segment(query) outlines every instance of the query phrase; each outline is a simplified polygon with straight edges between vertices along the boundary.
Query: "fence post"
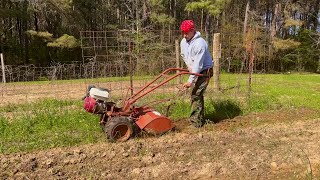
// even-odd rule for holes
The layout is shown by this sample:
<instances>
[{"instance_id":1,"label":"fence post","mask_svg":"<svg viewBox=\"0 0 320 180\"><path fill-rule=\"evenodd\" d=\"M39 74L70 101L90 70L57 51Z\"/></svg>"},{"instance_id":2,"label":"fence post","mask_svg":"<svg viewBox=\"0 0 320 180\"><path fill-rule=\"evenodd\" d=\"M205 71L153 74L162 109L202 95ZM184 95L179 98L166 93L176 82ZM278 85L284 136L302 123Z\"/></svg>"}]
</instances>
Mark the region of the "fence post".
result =
<instances>
[{"instance_id":1,"label":"fence post","mask_svg":"<svg viewBox=\"0 0 320 180\"><path fill-rule=\"evenodd\" d=\"M180 68L180 57L179 44L179 40L177 39L175 39L175 48L176 62L176 68ZM182 78L180 75L177 80L177 84L183 83L182 82ZM179 71L176 72L179 73Z\"/></svg>"},{"instance_id":2,"label":"fence post","mask_svg":"<svg viewBox=\"0 0 320 180\"><path fill-rule=\"evenodd\" d=\"M220 37L220 33L216 33L214 34L213 45L213 58L214 64L213 73L214 79L213 77L214 83L214 90L220 91L220 62L221 54Z\"/></svg>"},{"instance_id":3,"label":"fence post","mask_svg":"<svg viewBox=\"0 0 320 180\"><path fill-rule=\"evenodd\" d=\"M5 83L6 83L5 70L4 60L3 57L3 53L0 53L1 64L2 70L2 82Z\"/></svg>"}]
</instances>

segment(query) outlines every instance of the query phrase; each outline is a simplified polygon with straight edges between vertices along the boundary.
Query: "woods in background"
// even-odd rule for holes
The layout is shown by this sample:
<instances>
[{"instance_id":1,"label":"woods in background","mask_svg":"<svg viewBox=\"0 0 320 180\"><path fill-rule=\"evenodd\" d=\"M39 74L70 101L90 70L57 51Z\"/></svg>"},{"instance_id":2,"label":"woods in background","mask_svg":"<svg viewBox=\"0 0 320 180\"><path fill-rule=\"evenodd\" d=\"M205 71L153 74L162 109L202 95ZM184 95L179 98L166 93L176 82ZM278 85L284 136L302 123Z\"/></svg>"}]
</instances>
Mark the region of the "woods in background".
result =
<instances>
[{"instance_id":1,"label":"woods in background","mask_svg":"<svg viewBox=\"0 0 320 180\"><path fill-rule=\"evenodd\" d=\"M222 33L222 61L228 62L223 69L235 73L239 68L232 69L228 68L230 64L240 68L240 63L246 61L245 51L248 38L257 43L254 51L256 58L255 69L267 72L276 72L297 71L320 72L320 63L319 36L320 28L319 24L320 18L319 12L320 0L201 0L197 1L183 0L0 0L0 47L5 56L6 65L22 65L33 64L37 66L46 66L53 62L68 63L74 61L82 61L80 42L80 31L88 30L93 31L111 31L126 30L132 33L136 44L143 43L150 35L162 33L166 34L176 32L179 28L180 22L185 19L192 19L198 22L197 28L211 45L213 34L217 32ZM139 52L147 51L145 46L139 46ZM163 44L154 47L163 48ZM153 49L154 52L160 53L162 52Z\"/></svg>"}]
</instances>

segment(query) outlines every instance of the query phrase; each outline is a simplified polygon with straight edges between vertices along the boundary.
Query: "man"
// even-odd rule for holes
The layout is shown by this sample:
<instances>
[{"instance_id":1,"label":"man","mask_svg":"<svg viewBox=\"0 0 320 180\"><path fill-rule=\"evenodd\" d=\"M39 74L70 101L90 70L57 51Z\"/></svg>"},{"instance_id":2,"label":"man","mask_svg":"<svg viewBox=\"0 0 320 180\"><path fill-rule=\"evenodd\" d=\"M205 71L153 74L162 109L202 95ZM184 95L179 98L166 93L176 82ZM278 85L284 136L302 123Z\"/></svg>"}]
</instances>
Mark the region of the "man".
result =
<instances>
[{"instance_id":1,"label":"man","mask_svg":"<svg viewBox=\"0 0 320 180\"><path fill-rule=\"evenodd\" d=\"M181 23L181 31L183 34L183 38L180 44L181 50L181 55L184 61L188 68L189 72L203 74L203 76L196 78L195 75L190 75L188 81L182 85L186 88L190 88L195 81L194 87L191 95L191 102L192 110L190 118L192 125L198 128L203 126L205 122L204 115L204 97L203 95L208 85L210 77L212 76L213 61L209 51L208 46L205 40L200 36L200 32L196 31L194 26L194 22L191 20L186 20Z\"/></svg>"}]
</instances>

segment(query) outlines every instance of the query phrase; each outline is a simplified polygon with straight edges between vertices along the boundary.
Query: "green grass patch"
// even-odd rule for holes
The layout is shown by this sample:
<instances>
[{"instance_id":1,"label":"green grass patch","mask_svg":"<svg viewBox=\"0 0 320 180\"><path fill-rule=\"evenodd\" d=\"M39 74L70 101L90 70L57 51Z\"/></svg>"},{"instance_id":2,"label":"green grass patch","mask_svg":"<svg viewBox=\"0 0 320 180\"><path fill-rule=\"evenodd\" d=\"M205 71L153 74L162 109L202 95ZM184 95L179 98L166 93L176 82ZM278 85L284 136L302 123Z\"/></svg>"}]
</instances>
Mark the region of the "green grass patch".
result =
<instances>
[{"instance_id":1,"label":"green grass patch","mask_svg":"<svg viewBox=\"0 0 320 180\"><path fill-rule=\"evenodd\" d=\"M9 104L5 106L0 108L0 113L3 112L22 112L29 111L44 110L48 110L60 108L70 106L75 105L75 102L73 101L56 100L54 99L47 98L40 100L40 101L22 104Z\"/></svg>"},{"instance_id":2,"label":"green grass patch","mask_svg":"<svg viewBox=\"0 0 320 180\"><path fill-rule=\"evenodd\" d=\"M58 147L72 146L82 144L93 143L106 140L105 134L101 129L99 123L99 116L88 113L83 110L81 101L68 101L49 99L45 99L34 103L18 104L11 104L0 108L0 153L4 153L21 152ZM206 117L209 121L218 122L224 119L229 119L244 114L279 109L309 108L311 109L320 110L320 75L310 74L291 74L289 75L278 74L274 75L254 75L251 98L246 100L246 79L241 79L239 93L235 98L236 89L220 93L208 91L205 95L205 113ZM163 94L159 94L147 95L146 98L137 101L137 106L141 106L147 104L152 101L163 99L174 98L171 102L156 103L151 106L164 115L168 114L169 118L176 120L188 118L191 112L190 101L190 95L186 94L182 96L172 93ZM227 88L237 85L238 76L234 74L222 74L221 79L221 85ZM247 77L243 73L242 78Z\"/></svg>"},{"instance_id":3,"label":"green grass patch","mask_svg":"<svg viewBox=\"0 0 320 180\"><path fill-rule=\"evenodd\" d=\"M248 112L263 111L272 109L287 108L299 108L303 107L305 108L320 109L320 75L314 74L292 74L288 75L278 74L271 74L269 75L255 75L255 78L260 80L253 84L252 92L252 96L248 102Z\"/></svg>"},{"instance_id":4,"label":"green grass patch","mask_svg":"<svg viewBox=\"0 0 320 180\"><path fill-rule=\"evenodd\" d=\"M105 137L99 125L99 117L88 113L82 110L82 104L78 102L68 101L46 100L41 102L27 105L20 105L21 109L14 108L15 111L19 111L24 114L16 118L9 121L5 116L0 116L0 153L7 153L25 151L29 151L39 149L44 149L56 147L71 146L79 144L93 143L98 141L105 140ZM70 105L75 107L68 109ZM6 108L12 110L12 106Z\"/></svg>"}]
</instances>

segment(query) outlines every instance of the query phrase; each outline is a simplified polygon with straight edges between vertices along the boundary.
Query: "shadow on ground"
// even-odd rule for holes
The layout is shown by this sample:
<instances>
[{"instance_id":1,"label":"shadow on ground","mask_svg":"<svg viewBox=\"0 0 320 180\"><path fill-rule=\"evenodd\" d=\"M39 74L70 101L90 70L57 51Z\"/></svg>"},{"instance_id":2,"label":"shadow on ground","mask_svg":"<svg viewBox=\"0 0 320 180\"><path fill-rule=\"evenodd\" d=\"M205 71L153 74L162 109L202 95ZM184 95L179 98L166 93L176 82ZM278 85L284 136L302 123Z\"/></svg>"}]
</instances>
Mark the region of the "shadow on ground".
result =
<instances>
[{"instance_id":1,"label":"shadow on ground","mask_svg":"<svg viewBox=\"0 0 320 180\"><path fill-rule=\"evenodd\" d=\"M210 122L218 123L219 122L226 119L231 119L242 114L242 111L240 107L239 108L239 104L229 100L222 101L218 101L216 102L212 100L210 100L210 101L207 108L206 107L205 118L206 119Z\"/></svg>"}]
</instances>

